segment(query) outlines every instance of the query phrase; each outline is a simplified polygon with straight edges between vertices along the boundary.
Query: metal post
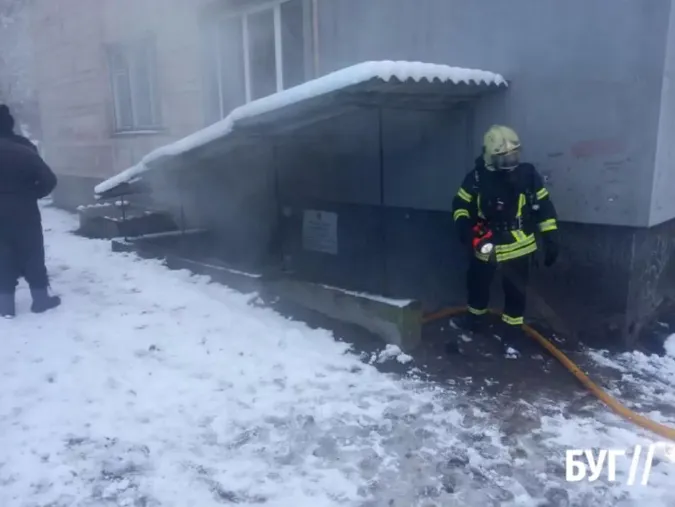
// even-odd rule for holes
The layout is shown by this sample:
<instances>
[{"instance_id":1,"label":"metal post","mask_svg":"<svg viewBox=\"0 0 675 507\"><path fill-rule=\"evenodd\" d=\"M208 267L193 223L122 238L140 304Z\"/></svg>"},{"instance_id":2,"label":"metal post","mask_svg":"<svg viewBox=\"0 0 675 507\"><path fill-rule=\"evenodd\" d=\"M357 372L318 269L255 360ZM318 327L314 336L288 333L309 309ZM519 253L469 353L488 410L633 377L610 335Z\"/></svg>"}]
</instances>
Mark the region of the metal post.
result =
<instances>
[{"instance_id":1,"label":"metal post","mask_svg":"<svg viewBox=\"0 0 675 507\"><path fill-rule=\"evenodd\" d=\"M384 297L389 295L388 273L387 252L386 223L387 217L385 203L385 179L384 154L383 111L382 107L378 107L377 111L378 117L378 136L379 174L380 196L380 241L381 245L383 278L382 283L382 289Z\"/></svg>"},{"instance_id":2,"label":"metal post","mask_svg":"<svg viewBox=\"0 0 675 507\"><path fill-rule=\"evenodd\" d=\"M179 225L181 233L181 244L184 240L185 232L185 223L184 200L184 189L185 187L182 180L183 171L179 169L178 172L178 183L180 203L180 223Z\"/></svg>"},{"instance_id":3,"label":"metal post","mask_svg":"<svg viewBox=\"0 0 675 507\"><path fill-rule=\"evenodd\" d=\"M121 194L121 199L122 221L122 225L124 241L127 242L128 238L126 228L126 215L125 196L129 194Z\"/></svg>"},{"instance_id":4,"label":"metal post","mask_svg":"<svg viewBox=\"0 0 675 507\"><path fill-rule=\"evenodd\" d=\"M320 76L320 56L319 49L320 51L319 40L319 0L312 0L312 25L311 29L312 35L312 44L311 44L313 60L313 77L316 78Z\"/></svg>"},{"instance_id":5,"label":"metal post","mask_svg":"<svg viewBox=\"0 0 675 507\"><path fill-rule=\"evenodd\" d=\"M272 142L272 171L274 190L274 198L276 202L276 225L272 241L272 257L275 258L282 270L286 270L284 255L284 233L286 229L285 224L286 217L283 212L283 205L281 195L280 184L279 165L277 162L278 147L276 138L271 138Z\"/></svg>"}]
</instances>

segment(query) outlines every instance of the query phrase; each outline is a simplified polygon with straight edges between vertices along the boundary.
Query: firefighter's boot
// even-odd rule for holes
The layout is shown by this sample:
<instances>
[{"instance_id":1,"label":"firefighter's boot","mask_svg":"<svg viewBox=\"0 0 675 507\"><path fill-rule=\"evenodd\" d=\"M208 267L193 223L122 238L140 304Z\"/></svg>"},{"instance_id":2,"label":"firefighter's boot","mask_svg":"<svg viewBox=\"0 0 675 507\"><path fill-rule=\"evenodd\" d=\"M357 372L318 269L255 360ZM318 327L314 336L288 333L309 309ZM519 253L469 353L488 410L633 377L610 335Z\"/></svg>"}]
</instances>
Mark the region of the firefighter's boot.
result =
<instances>
[{"instance_id":1,"label":"firefighter's boot","mask_svg":"<svg viewBox=\"0 0 675 507\"><path fill-rule=\"evenodd\" d=\"M487 324L487 312L481 314L470 312L468 312L462 316L458 324L462 330L470 333L475 334L485 331Z\"/></svg>"},{"instance_id":2,"label":"firefighter's boot","mask_svg":"<svg viewBox=\"0 0 675 507\"><path fill-rule=\"evenodd\" d=\"M505 357L512 359L520 357L520 353L518 344L522 342L523 334L522 325L519 325L502 323L502 329L500 335L501 340L500 340L502 352Z\"/></svg>"},{"instance_id":3,"label":"firefighter's boot","mask_svg":"<svg viewBox=\"0 0 675 507\"><path fill-rule=\"evenodd\" d=\"M11 318L15 317L16 312L15 301L15 293L0 293L0 318Z\"/></svg>"},{"instance_id":4,"label":"firefighter's boot","mask_svg":"<svg viewBox=\"0 0 675 507\"><path fill-rule=\"evenodd\" d=\"M61 302L61 298L59 296L51 295L46 287L45 289L31 289L31 293L33 301L32 303L31 310L34 313L42 313L60 306Z\"/></svg>"},{"instance_id":5,"label":"firefighter's boot","mask_svg":"<svg viewBox=\"0 0 675 507\"><path fill-rule=\"evenodd\" d=\"M454 321L456 325L462 333L473 335L483 332L487 329L487 318L486 314L478 314L467 312ZM455 337L454 339L446 343L445 348L445 352L448 354L456 354L461 353L459 343Z\"/></svg>"}]
</instances>

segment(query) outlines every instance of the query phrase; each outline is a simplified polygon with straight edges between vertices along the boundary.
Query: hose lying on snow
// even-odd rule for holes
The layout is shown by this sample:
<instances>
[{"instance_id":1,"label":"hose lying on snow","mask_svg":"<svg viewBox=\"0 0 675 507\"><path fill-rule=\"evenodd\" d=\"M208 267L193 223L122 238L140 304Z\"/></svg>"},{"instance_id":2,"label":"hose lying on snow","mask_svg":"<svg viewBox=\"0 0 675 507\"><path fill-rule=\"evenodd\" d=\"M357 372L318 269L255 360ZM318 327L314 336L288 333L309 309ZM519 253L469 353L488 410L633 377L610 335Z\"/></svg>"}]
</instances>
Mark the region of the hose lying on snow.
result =
<instances>
[{"instance_id":1,"label":"hose lying on snow","mask_svg":"<svg viewBox=\"0 0 675 507\"><path fill-rule=\"evenodd\" d=\"M664 438L675 441L675 429L664 425L638 414L624 406L617 400L611 396L596 384L572 361L552 343L541 334L529 325L523 324L524 332L552 354L565 367L593 394L617 414L639 426L655 433ZM422 319L424 324L443 318L459 315L467 311L466 307L451 307L427 315ZM498 311L490 310L494 314L500 314Z\"/></svg>"}]
</instances>

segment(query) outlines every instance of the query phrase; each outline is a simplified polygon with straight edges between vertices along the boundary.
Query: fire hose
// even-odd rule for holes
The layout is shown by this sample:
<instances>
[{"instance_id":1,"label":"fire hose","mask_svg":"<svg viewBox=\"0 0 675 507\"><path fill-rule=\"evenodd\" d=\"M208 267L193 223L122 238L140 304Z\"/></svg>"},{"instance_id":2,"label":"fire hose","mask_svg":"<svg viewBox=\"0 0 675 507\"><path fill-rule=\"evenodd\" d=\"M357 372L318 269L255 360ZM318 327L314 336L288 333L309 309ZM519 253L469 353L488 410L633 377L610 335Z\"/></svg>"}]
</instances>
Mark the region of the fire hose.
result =
<instances>
[{"instance_id":1,"label":"fire hose","mask_svg":"<svg viewBox=\"0 0 675 507\"><path fill-rule=\"evenodd\" d=\"M568 370L575 376L577 380L602 402L617 414L639 426L671 441L675 441L675 428L669 427L638 414L623 405L595 383L571 360L549 340L531 326L524 324L523 329L526 334L537 342L552 355ZM460 315L468 310L464 307L449 307L423 317L423 325L440 319ZM494 314L499 315L502 313L495 310L489 310Z\"/></svg>"},{"instance_id":2,"label":"fire hose","mask_svg":"<svg viewBox=\"0 0 675 507\"><path fill-rule=\"evenodd\" d=\"M522 324L523 331L554 357L585 387L597 398L617 414L629 421L668 440L675 441L675 429L652 420L631 410L610 395L589 378L580 368L549 340L528 324ZM472 245L476 251L488 255L493 253L494 246L491 242L492 236L490 230L480 229L475 229ZM459 315L469 310L465 307L449 307L433 313L425 315L422 320L423 325L443 318L447 318ZM562 323L555 313L547 304L541 296L530 291L542 314L549 320L554 320L558 323ZM511 273L505 270L504 274L522 291L526 290L525 284ZM490 313L497 315L502 313L491 309Z\"/></svg>"}]
</instances>

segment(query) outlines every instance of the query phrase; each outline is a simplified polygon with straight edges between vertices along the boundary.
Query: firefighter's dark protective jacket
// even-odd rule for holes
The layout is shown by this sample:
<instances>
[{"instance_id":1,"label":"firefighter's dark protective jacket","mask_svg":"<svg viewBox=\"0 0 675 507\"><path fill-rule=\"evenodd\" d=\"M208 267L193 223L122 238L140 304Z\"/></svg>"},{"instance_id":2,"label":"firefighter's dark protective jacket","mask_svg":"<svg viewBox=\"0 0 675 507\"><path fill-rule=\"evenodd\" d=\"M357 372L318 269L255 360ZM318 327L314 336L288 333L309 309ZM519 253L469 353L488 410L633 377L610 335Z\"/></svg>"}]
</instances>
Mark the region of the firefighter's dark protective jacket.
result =
<instances>
[{"instance_id":1,"label":"firefighter's dark protective jacket","mask_svg":"<svg viewBox=\"0 0 675 507\"><path fill-rule=\"evenodd\" d=\"M476 161L475 167L465 178L453 200L453 217L461 242L465 244L469 242L473 227L479 222L483 222L493 233L493 241L495 245L495 260L500 263L534 253L537 249L536 232L541 233L545 248L549 244L557 244L557 214L541 176L532 164L522 163L511 171L497 171L487 170L481 156ZM487 255L476 252L476 257L484 262L489 260Z\"/></svg>"}]
</instances>

